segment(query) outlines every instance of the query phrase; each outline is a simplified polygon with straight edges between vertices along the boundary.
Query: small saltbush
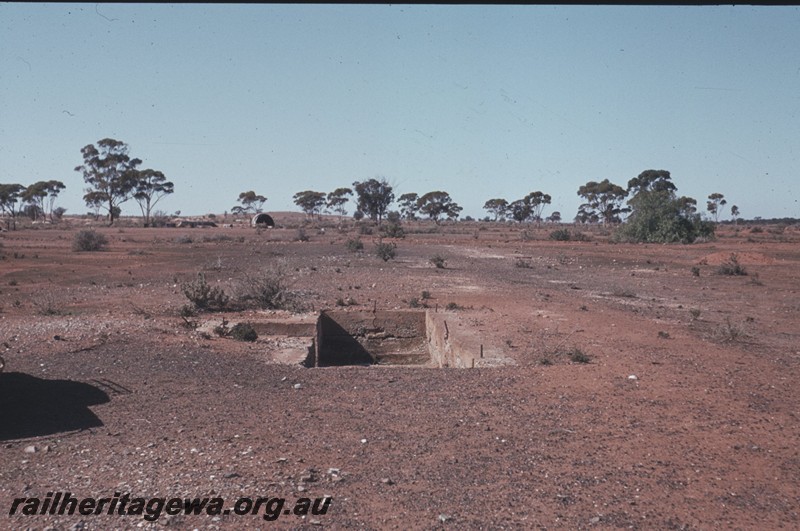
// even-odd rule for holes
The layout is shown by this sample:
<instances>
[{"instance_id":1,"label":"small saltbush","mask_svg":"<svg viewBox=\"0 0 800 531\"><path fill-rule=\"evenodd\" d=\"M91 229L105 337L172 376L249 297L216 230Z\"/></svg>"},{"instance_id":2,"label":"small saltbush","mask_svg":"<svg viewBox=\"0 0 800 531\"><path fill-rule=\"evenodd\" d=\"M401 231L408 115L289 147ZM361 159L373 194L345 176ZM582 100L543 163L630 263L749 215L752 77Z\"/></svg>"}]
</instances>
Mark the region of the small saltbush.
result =
<instances>
[{"instance_id":1,"label":"small saltbush","mask_svg":"<svg viewBox=\"0 0 800 531\"><path fill-rule=\"evenodd\" d=\"M571 238L570 231L567 229L558 229L551 232L549 236L550 240L561 241L569 241Z\"/></svg>"},{"instance_id":2,"label":"small saltbush","mask_svg":"<svg viewBox=\"0 0 800 531\"><path fill-rule=\"evenodd\" d=\"M257 341L258 335L254 328L248 323L238 323L232 327L228 335L234 339L240 341L252 342Z\"/></svg>"},{"instance_id":3,"label":"small saltbush","mask_svg":"<svg viewBox=\"0 0 800 531\"><path fill-rule=\"evenodd\" d=\"M578 348L573 348L569 353L570 360L576 363L581 363L585 364L590 362L591 358L580 349Z\"/></svg>"},{"instance_id":4,"label":"small saltbush","mask_svg":"<svg viewBox=\"0 0 800 531\"><path fill-rule=\"evenodd\" d=\"M294 294L288 289L287 278L281 267L271 268L256 272L247 272L236 285L235 294L237 301L246 305L250 305L262 309L291 309L294 303Z\"/></svg>"},{"instance_id":5,"label":"small saltbush","mask_svg":"<svg viewBox=\"0 0 800 531\"><path fill-rule=\"evenodd\" d=\"M358 238L350 239L347 242L347 247L350 252L358 252L364 250L364 245L360 238L356 237Z\"/></svg>"},{"instance_id":6,"label":"small saltbush","mask_svg":"<svg viewBox=\"0 0 800 531\"><path fill-rule=\"evenodd\" d=\"M233 237L223 234L216 234L212 235L206 235L202 237L202 242L206 243L211 242L221 242L232 241Z\"/></svg>"},{"instance_id":7,"label":"small saltbush","mask_svg":"<svg viewBox=\"0 0 800 531\"><path fill-rule=\"evenodd\" d=\"M437 269L444 269L446 264L446 259L440 255L436 255L430 258L430 263L434 265Z\"/></svg>"},{"instance_id":8,"label":"small saltbush","mask_svg":"<svg viewBox=\"0 0 800 531\"><path fill-rule=\"evenodd\" d=\"M396 244L392 243L385 243L381 242L381 243L376 244L376 255L384 261L388 261L395 258L396 254Z\"/></svg>"},{"instance_id":9,"label":"small saltbush","mask_svg":"<svg viewBox=\"0 0 800 531\"><path fill-rule=\"evenodd\" d=\"M229 301L229 297L222 288L215 286L211 286L206 282L205 275L201 272L196 280L182 285L182 292L193 305L199 310L221 310L225 309Z\"/></svg>"},{"instance_id":10,"label":"small saltbush","mask_svg":"<svg viewBox=\"0 0 800 531\"><path fill-rule=\"evenodd\" d=\"M745 268L738 262L738 258L735 254L731 254L728 260L720 264L716 272L721 275L740 276L745 276L748 274Z\"/></svg>"},{"instance_id":11,"label":"small saltbush","mask_svg":"<svg viewBox=\"0 0 800 531\"><path fill-rule=\"evenodd\" d=\"M591 239L584 234L578 231L571 231L568 229L558 229L551 232L549 236L550 240L561 241L576 241L581 242L588 241Z\"/></svg>"},{"instance_id":12,"label":"small saltbush","mask_svg":"<svg viewBox=\"0 0 800 531\"><path fill-rule=\"evenodd\" d=\"M90 252L103 250L108 243L106 236L94 230L80 230L75 236L73 240L72 247L73 251L80 252Z\"/></svg>"},{"instance_id":13,"label":"small saltbush","mask_svg":"<svg viewBox=\"0 0 800 531\"><path fill-rule=\"evenodd\" d=\"M356 300L351 297L344 298L340 297L336 299L335 304L340 307L354 306L358 304Z\"/></svg>"},{"instance_id":14,"label":"small saltbush","mask_svg":"<svg viewBox=\"0 0 800 531\"><path fill-rule=\"evenodd\" d=\"M396 222L389 222L381 228L381 232L384 237L397 238L405 238L405 232L403 228L400 223Z\"/></svg>"}]
</instances>

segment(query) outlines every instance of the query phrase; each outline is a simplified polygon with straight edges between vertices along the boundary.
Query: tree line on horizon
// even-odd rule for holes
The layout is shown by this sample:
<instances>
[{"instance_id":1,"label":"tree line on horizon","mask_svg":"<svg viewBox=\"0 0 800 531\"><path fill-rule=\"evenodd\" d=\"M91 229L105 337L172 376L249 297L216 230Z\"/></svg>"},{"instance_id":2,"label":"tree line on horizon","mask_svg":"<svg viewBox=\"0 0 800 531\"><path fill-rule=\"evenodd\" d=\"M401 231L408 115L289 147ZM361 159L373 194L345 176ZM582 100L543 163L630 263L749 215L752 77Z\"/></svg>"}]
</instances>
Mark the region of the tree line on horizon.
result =
<instances>
[{"instance_id":1,"label":"tree line on horizon","mask_svg":"<svg viewBox=\"0 0 800 531\"><path fill-rule=\"evenodd\" d=\"M579 187L577 194L586 201L579 207L575 223L600 223L617 227L615 237L622 241L653 242L691 242L699 238L713 237L715 224L719 222L721 207L728 203L720 192L708 195L707 210L713 217L713 223L704 219L697 211L697 199L679 195L668 170L645 170L636 177L628 181L626 189L606 179L600 182L590 181ZM544 220L543 213L545 206L551 203L551 196L541 191L534 191L522 198L511 202L498 198L488 200L483 208L494 216L494 221L514 220L520 223L528 221L561 222L561 213L554 212ZM402 194L398 200L400 211L396 217L412 221L421 213L438 223L442 216L455 220L462 209L455 203L447 192L435 191L419 196L415 193ZM385 180L372 179L353 184L357 198L357 208L353 217L358 220L367 217L380 224L395 198L391 185ZM294 197L295 203L309 216L318 215L323 207L336 205L340 213L345 214L343 206L353 189L343 188L329 194L313 191L298 192ZM734 220L738 219L739 209L734 204L730 209Z\"/></svg>"},{"instance_id":2,"label":"tree line on horizon","mask_svg":"<svg viewBox=\"0 0 800 531\"><path fill-rule=\"evenodd\" d=\"M640 241L692 241L697 237L713 231L697 211L697 200L679 195L668 171L651 169L628 181L625 188L606 179L600 182L590 181L579 187L577 193L583 200L574 219L575 223L588 224L622 225L619 232L625 238ZM155 205L164 197L174 192L174 186L161 171L139 168L143 160L130 157L128 145L118 140L106 138L81 149L83 164L74 168L83 175L87 186L83 199L97 218L103 209L111 226L120 215L122 203L134 198L141 210L144 226L150 226ZM366 218L381 224L395 200L394 188L384 179L373 178L328 192L306 190L294 194L293 201L308 217L319 216L323 212L347 216L346 204L354 195L356 207L352 218L359 220ZM15 228L17 216L56 221L64 214L65 208L54 208L56 197L67 187L60 180L38 181L26 187L19 184L0 184L0 212L6 214L8 228ZM494 218L487 216L483 221L561 222L561 213L556 211L544 218L544 208L553 201L550 195L540 190L513 201L497 198L487 200L482 208ZM399 212L394 213L397 219L413 220L427 218L438 224L442 219L458 220L462 209L446 191L436 190L424 194L406 193L397 198ZM231 212L236 215L260 213L268 198L251 190L240 194ZM716 224L727 202L722 193L708 195L706 209ZM737 205L730 207L731 218L737 222L740 213Z\"/></svg>"}]
</instances>

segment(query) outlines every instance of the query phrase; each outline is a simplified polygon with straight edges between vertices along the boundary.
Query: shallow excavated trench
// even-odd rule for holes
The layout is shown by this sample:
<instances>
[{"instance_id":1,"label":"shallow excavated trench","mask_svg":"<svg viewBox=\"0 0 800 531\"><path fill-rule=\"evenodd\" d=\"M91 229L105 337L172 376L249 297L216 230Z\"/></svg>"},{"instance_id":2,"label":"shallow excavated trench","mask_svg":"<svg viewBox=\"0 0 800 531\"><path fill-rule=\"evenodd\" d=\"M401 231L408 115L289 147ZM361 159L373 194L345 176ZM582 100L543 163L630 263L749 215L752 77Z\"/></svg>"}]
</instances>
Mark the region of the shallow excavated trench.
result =
<instances>
[{"instance_id":1,"label":"shallow excavated trench","mask_svg":"<svg viewBox=\"0 0 800 531\"><path fill-rule=\"evenodd\" d=\"M319 315L313 360L307 365L320 367L354 365L377 365L443 367L474 367L481 356L482 345L464 345L451 336L448 320L453 321L455 316L427 311L367 311L363 312L323 311Z\"/></svg>"}]
</instances>

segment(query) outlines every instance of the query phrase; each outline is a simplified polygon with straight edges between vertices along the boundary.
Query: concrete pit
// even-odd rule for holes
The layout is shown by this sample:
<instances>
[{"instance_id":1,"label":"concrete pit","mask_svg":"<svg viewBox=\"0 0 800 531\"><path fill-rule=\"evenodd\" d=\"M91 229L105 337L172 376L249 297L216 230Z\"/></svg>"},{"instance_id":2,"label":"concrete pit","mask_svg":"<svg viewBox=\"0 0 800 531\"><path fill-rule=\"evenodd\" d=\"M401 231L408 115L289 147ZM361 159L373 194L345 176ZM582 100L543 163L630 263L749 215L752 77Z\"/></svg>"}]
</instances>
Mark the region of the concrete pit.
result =
<instances>
[{"instance_id":1,"label":"concrete pit","mask_svg":"<svg viewBox=\"0 0 800 531\"><path fill-rule=\"evenodd\" d=\"M257 332L259 340L269 344L270 359L274 362L309 367L366 366L393 366L438 368L442 367L465 368L500 366L509 364L510 360L503 356L503 352L490 348L484 353L484 333L473 324L467 324L457 313L413 310L381 311L322 311L317 314L307 314L280 319L258 318L246 320ZM225 321L211 320L197 329L211 336ZM231 327L237 323L231 322L227 325Z\"/></svg>"}]
</instances>

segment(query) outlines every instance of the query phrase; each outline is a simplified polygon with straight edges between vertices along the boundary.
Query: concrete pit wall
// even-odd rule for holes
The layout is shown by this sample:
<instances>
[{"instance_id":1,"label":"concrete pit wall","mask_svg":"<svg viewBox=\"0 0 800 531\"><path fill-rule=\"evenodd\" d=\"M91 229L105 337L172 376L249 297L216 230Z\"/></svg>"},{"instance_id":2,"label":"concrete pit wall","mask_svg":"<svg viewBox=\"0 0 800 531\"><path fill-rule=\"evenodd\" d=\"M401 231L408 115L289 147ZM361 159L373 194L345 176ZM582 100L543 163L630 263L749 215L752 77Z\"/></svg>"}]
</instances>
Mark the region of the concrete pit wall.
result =
<instances>
[{"instance_id":1,"label":"concrete pit wall","mask_svg":"<svg viewBox=\"0 0 800 531\"><path fill-rule=\"evenodd\" d=\"M362 312L322 311L317 322L315 358L313 366L378 365L440 367L472 367L478 351L473 352L451 335L451 330L458 319L454 314L414 311L368 311ZM471 352L469 356L462 356L461 352Z\"/></svg>"}]
</instances>

